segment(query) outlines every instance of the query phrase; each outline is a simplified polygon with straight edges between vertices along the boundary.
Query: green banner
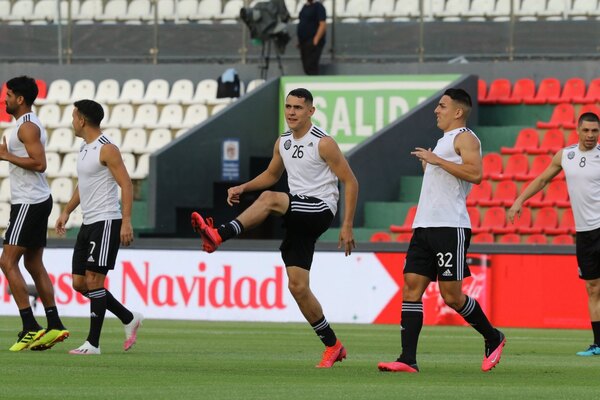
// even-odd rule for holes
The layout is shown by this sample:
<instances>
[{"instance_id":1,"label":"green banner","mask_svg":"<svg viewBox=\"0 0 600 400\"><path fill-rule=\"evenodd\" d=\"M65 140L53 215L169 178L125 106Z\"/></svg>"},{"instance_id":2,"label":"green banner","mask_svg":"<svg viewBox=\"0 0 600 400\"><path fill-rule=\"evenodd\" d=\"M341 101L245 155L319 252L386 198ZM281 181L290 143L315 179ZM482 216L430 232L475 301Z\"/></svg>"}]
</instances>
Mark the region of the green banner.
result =
<instances>
[{"instance_id":1,"label":"green banner","mask_svg":"<svg viewBox=\"0 0 600 400\"><path fill-rule=\"evenodd\" d=\"M458 79L460 75L379 75L377 76L332 76L310 77L282 77L280 89L280 124L281 132L287 130L284 111L285 97L291 90L301 87L308 89L313 95L316 110L312 121L334 137L343 151L347 151L386 126L435 93Z\"/></svg>"}]
</instances>

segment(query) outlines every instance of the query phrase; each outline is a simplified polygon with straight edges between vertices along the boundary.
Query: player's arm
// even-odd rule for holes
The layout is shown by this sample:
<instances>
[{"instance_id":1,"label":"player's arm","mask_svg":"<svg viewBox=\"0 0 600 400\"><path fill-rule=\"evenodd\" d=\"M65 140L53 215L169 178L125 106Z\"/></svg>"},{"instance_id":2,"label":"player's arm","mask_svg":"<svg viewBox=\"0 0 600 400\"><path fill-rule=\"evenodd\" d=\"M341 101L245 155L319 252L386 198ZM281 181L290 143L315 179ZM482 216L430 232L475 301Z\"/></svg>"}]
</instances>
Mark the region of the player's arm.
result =
<instances>
[{"instance_id":1,"label":"player's arm","mask_svg":"<svg viewBox=\"0 0 600 400\"><path fill-rule=\"evenodd\" d=\"M19 157L9 152L5 136L1 145L0 146L0 159L5 160L21 168L37 172L44 172L46 169L46 160L45 151L40 138L41 134L38 126L30 122L26 122L20 126L18 133L19 140L23 143L29 156L27 157Z\"/></svg>"},{"instance_id":2,"label":"player's arm","mask_svg":"<svg viewBox=\"0 0 600 400\"><path fill-rule=\"evenodd\" d=\"M479 140L472 134L466 132L457 136L454 143L455 149L462 159L462 164L458 164L444 159L429 150L422 148L417 148L411 153L421 160L433 165L437 165L454 176L462 180L476 184L480 183L482 179L483 173L481 153Z\"/></svg>"},{"instance_id":3,"label":"player's arm","mask_svg":"<svg viewBox=\"0 0 600 400\"><path fill-rule=\"evenodd\" d=\"M510 208L507 213L507 218L510 222L514 222L515 215L520 214L524 202L544 188L551 180L561 172L562 168L561 162L563 150L559 150L554 156L549 166L537 177L531 182L523 192L519 195Z\"/></svg>"},{"instance_id":4,"label":"player's arm","mask_svg":"<svg viewBox=\"0 0 600 400\"><path fill-rule=\"evenodd\" d=\"M80 203L80 199L79 190L77 185L74 191L70 200L65 206L63 210L57 219L55 224L55 228L56 232L60 235L64 235L66 232L66 224L72 211L75 210Z\"/></svg>"},{"instance_id":5,"label":"player's arm","mask_svg":"<svg viewBox=\"0 0 600 400\"><path fill-rule=\"evenodd\" d=\"M266 189L276 184L281 177L285 169L283 161L279 152L279 143L280 139L277 139L274 146L272 158L266 170L264 171L253 179L241 185L235 186L228 189L228 193L227 204L232 205L235 203L239 203L241 193Z\"/></svg>"},{"instance_id":6,"label":"player's arm","mask_svg":"<svg viewBox=\"0 0 600 400\"><path fill-rule=\"evenodd\" d=\"M128 246L133 240L133 230L131 220L133 197L133 186L129 175L124 163L119 149L114 144L106 144L102 146L100 154L100 162L108 168L117 183L121 189L122 223L120 234L121 242L124 246Z\"/></svg>"},{"instance_id":7,"label":"player's arm","mask_svg":"<svg viewBox=\"0 0 600 400\"><path fill-rule=\"evenodd\" d=\"M343 244L345 250L345 254L349 255L355 246L353 235L353 224L359 188L358 182L346 159L342 153L334 139L330 137L324 137L319 142L319 154L329 167L342 183L344 187L344 199L345 203L343 208L344 212L338 246L339 249Z\"/></svg>"}]
</instances>

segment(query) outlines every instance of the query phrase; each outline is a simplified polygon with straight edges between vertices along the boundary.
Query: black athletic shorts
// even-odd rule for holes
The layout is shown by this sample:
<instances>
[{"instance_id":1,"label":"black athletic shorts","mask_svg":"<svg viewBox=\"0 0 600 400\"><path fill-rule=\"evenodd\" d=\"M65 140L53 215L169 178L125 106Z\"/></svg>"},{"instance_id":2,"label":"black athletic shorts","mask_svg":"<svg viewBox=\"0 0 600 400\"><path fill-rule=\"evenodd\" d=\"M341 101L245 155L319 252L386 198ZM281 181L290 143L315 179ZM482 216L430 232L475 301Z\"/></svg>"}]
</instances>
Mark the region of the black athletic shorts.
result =
<instances>
[{"instance_id":1,"label":"black athletic shorts","mask_svg":"<svg viewBox=\"0 0 600 400\"><path fill-rule=\"evenodd\" d=\"M591 231L581 232L576 232L576 254L578 265L578 271L580 279L591 280L600 278L600 228Z\"/></svg>"},{"instance_id":2,"label":"black athletic shorts","mask_svg":"<svg viewBox=\"0 0 600 400\"><path fill-rule=\"evenodd\" d=\"M4 237L4 244L18 246L28 248L34 248L45 247L47 242L48 218L53 207L52 195L47 200L36 204L15 204L11 205L9 224Z\"/></svg>"},{"instance_id":3,"label":"black athletic shorts","mask_svg":"<svg viewBox=\"0 0 600 400\"><path fill-rule=\"evenodd\" d=\"M471 275L466 260L466 256L471 236L471 229L465 228L443 227L433 227L431 228L416 228L413 233L407 253L404 269L404 273L413 273L425 276L434 281L460 281Z\"/></svg>"},{"instance_id":4,"label":"black athletic shorts","mask_svg":"<svg viewBox=\"0 0 600 400\"><path fill-rule=\"evenodd\" d=\"M72 260L72 273L75 275L85 275L86 270L88 270L106 275L108 271L114 269L117 255L120 245L120 232L122 221L121 219L115 219L96 222L88 225L82 224L79 232L74 249Z\"/></svg>"},{"instance_id":5,"label":"black athletic shorts","mask_svg":"<svg viewBox=\"0 0 600 400\"><path fill-rule=\"evenodd\" d=\"M281 254L286 267L293 266L299 267L310 270L313 258L316 240L329 228L334 216L332 212L325 202L317 198L298 195L294 195L288 194L290 202L287 212L283 217L286 230L284 238L280 246Z\"/></svg>"}]
</instances>

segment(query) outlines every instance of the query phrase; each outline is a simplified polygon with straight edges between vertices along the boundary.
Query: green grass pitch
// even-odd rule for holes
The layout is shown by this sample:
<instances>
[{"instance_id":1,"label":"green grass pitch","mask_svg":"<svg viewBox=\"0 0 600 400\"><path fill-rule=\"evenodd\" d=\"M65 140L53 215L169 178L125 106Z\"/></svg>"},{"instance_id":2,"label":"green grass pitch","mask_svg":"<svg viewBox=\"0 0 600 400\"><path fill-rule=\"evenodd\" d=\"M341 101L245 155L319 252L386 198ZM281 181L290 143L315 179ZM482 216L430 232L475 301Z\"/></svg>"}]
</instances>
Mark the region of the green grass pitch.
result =
<instances>
[{"instance_id":1,"label":"green grass pitch","mask_svg":"<svg viewBox=\"0 0 600 400\"><path fill-rule=\"evenodd\" d=\"M591 341L591 331L571 330L506 329L507 344L500 364L488 374L480 371L484 343L476 331L466 327L424 327L420 340L419 358L420 374L381 373L377 369L377 362L395 360L400 348L399 327L392 325L332 324L348 351L348 358L327 371L315 369L323 347L308 324L146 320L139 333L138 342L130 352L122 352L123 331L119 322L112 318L105 321L101 344L102 356L71 356L66 351L82 344L87 334L88 320L84 318L66 318L65 322L71 330L71 338L46 352L24 351L15 354L9 351L21 322L16 317L0 317L0 399L144 399L447 399L598 399L600 386L600 357L578 357L574 353L587 347Z\"/></svg>"}]
</instances>

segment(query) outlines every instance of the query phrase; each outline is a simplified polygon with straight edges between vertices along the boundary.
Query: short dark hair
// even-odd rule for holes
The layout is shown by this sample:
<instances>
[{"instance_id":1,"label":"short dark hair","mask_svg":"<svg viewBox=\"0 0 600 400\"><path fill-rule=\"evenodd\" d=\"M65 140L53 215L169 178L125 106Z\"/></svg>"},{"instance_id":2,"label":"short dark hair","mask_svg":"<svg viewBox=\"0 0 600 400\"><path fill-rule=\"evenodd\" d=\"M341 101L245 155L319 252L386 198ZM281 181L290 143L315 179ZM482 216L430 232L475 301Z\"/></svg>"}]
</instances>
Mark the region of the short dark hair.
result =
<instances>
[{"instance_id":1,"label":"short dark hair","mask_svg":"<svg viewBox=\"0 0 600 400\"><path fill-rule=\"evenodd\" d=\"M288 96L292 96L305 99L305 103L312 104L313 102L313 97L310 91L304 88L298 88L291 90L288 94Z\"/></svg>"},{"instance_id":2,"label":"short dark hair","mask_svg":"<svg viewBox=\"0 0 600 400\"><path fill-rule=\"evenodd\" d=\"M586 112L582 114L581 114L578 119L578 126L582 126L581 125L583 121L600 123L600 119L597 114L596 114L592 112Z\"/></svg>"},{"instance_id":3,"label":"short dark hair","mask_svg":"<svg viewBox=\"0 0 600 400\"><path fill-rule=\"evenodd\" d=\"M86 99L75 101L74 105L77 109L79 113L83 116L85 120L92 124L99 127L101 122L104 117L104 110L100 104L92 100Z\"/></svg>"},{"instance_id":4,"label":"short dark hair","mask_svg":"<svg viewBox=\"0 0 600 400\"><path fill-rule=\"evenodd\" d=\"M458 88L448 88L443 94L448 96L453 100L466 107L471 108L472 106L472 101L470 96L465 90Z\"/></svg>"},{"instance_id":5,"label":"short dark hair","mask_svg":"<svg viewBox=\"0 0 600 400\"><path fill-rule=\"evenodd\" d=\"M28 106L32 105L37 97L38 93L38 87L36 83L35 79L28 76L21 76L10 79L6 83L7 89L11 90L16 96L22 96Z\"/></svg>"}]
</instances>

